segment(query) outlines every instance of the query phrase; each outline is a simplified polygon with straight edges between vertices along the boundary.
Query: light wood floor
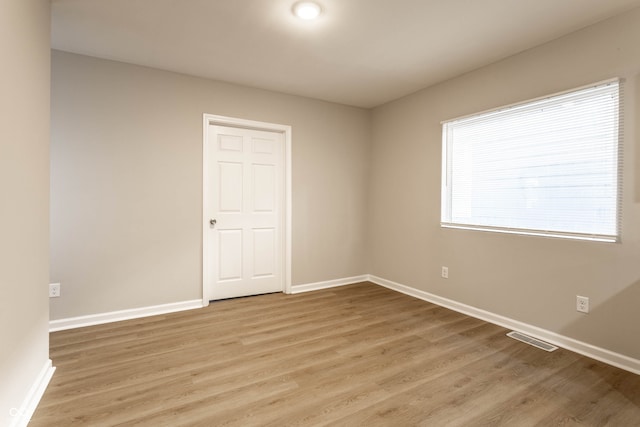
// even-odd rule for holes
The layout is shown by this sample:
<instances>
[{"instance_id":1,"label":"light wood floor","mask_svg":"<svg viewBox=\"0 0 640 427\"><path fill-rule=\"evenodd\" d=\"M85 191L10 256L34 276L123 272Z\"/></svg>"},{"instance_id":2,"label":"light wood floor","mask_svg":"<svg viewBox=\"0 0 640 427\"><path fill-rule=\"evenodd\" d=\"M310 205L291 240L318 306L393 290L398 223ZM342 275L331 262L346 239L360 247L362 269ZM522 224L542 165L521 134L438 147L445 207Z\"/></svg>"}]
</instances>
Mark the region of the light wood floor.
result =
<instances>
[{"instance_id":1,"label":"light wood floor","mask_svg":"<svg viewBox=\"0 0 640 427\"><path fill-rule=\"evenodd\" d=\"M53 333L51 337L51 356L57 370L29 426L328 426L551 426L558 425L603 426L640 426L640 377L564 350L548 353L506 337L504 329L368 283L296 295L275 294L216 302L203 309Z\"/></svg>"}]
</instances>

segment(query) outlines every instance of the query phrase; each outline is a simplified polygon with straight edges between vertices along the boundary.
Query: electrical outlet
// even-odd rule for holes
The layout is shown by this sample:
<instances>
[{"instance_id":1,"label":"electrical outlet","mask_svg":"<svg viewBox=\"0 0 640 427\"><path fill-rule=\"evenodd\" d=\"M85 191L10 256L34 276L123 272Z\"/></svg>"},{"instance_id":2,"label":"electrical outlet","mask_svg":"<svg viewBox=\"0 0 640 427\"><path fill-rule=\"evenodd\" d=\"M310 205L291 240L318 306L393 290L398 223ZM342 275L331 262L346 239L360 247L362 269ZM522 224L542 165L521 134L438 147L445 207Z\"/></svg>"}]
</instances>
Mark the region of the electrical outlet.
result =
<instances>
[{"instance_id":1,"label":"electrical outlet","mask_svg":"<svg viewBox=\"0 0 640 427\"><path fill-rule=\"evenodd\" d=\"M444 266L442 266L441 275L442 278L448 279L448 267Z\"/></svg>"},{"instance_id":2,"label":"electrical outlet","mask_svg":"<svg viewBox=\"0 0 640 427\"><path fill-rule=\"evenodd\" d=\"M60 283L52 283L54 284L49 284L49 297L51 298L60 297L61 293L61 287Z\"/></svg>"},{"instance_id":3,"label":"electrical outlet","mask_svg":"<svg viewBox=\"0 0 640 427\"><path fill-rule=\"evenodd\" d=\"M589 313L589 299L588 297L580 296L576 296L576 309L578 312Z\"/></svg>"}]
</instances>

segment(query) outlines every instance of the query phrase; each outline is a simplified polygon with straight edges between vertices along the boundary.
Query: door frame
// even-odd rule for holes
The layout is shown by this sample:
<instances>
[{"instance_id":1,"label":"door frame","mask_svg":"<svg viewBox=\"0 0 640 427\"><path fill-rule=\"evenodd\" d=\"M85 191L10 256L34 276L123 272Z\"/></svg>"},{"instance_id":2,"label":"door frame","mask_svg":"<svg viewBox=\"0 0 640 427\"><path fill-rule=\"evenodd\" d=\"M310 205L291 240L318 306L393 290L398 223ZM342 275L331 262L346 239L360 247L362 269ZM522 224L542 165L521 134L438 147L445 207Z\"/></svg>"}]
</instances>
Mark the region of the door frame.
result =
<instances>
[{"instance_id":1,"label":"door frame","mask_svg":"<svg viewBox=\"0 0 640 427\"><path fill-rule=\"evenodd\" d=\"M283 293L291 294L291 252L292 204L291 191L292 187L291 146L291 126L209 114L205 113L203 117L203 188L202 199L203 203L201 223L202 227L202 306L209 306L208 284L210 279L208 272L207 263L209 256L209 224L206 214L209 209L208 195L210 191L209 182L210 171L208 161L209 154L208 143L208 126L215 125L281 133L284 141L283 154L283 170L284 174L283 185L283 200L282 213L284 217L282 223L282 245L280 257L282 263L283 279Z\"/></svg>"}]
</instances>

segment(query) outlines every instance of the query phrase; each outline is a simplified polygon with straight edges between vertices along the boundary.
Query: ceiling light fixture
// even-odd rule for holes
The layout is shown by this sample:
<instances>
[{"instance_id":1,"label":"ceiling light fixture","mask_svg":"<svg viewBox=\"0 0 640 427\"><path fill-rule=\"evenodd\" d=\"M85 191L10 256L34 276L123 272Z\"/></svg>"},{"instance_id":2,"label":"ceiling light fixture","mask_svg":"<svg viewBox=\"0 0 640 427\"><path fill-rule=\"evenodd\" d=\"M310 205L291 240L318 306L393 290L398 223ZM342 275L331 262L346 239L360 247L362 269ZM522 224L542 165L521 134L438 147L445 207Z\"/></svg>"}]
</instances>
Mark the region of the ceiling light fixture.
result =
<instances>
[{"instance_id":1,"label":"ceiling light fixture","mask_svg":"<svg viewBox=\"0 0 640 427\"><path fill-rule=\"evenodd\" d=\"M294 15L301 19L306 20L313 20L318 18L322 10L319 4L309 1L303 1L296 3L293 7L293 11Z\"/></svg>"}]
</instances>

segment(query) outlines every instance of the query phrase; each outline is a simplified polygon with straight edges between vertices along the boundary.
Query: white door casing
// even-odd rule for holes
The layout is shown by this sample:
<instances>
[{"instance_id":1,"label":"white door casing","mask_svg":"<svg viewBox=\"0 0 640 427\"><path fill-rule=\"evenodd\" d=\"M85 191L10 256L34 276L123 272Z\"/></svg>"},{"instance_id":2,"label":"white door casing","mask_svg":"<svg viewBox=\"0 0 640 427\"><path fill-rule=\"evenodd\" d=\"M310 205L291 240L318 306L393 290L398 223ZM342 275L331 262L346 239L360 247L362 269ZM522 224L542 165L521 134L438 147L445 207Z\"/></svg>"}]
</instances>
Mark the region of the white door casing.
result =
<instances>
[{"instance_id":1,"label":"white door casing","mask_svg":"<svg viewBox=\"0 0 640 427\"><path fill-rule=\"evenodd\" d=\"M285 126L209 115L204 114L203 171L203 305L210 300L281 291L290 292L291 283L290 250L291 209L290 196L290 144L291 132L289 126Z\"/></svg>"}]
</instances>

